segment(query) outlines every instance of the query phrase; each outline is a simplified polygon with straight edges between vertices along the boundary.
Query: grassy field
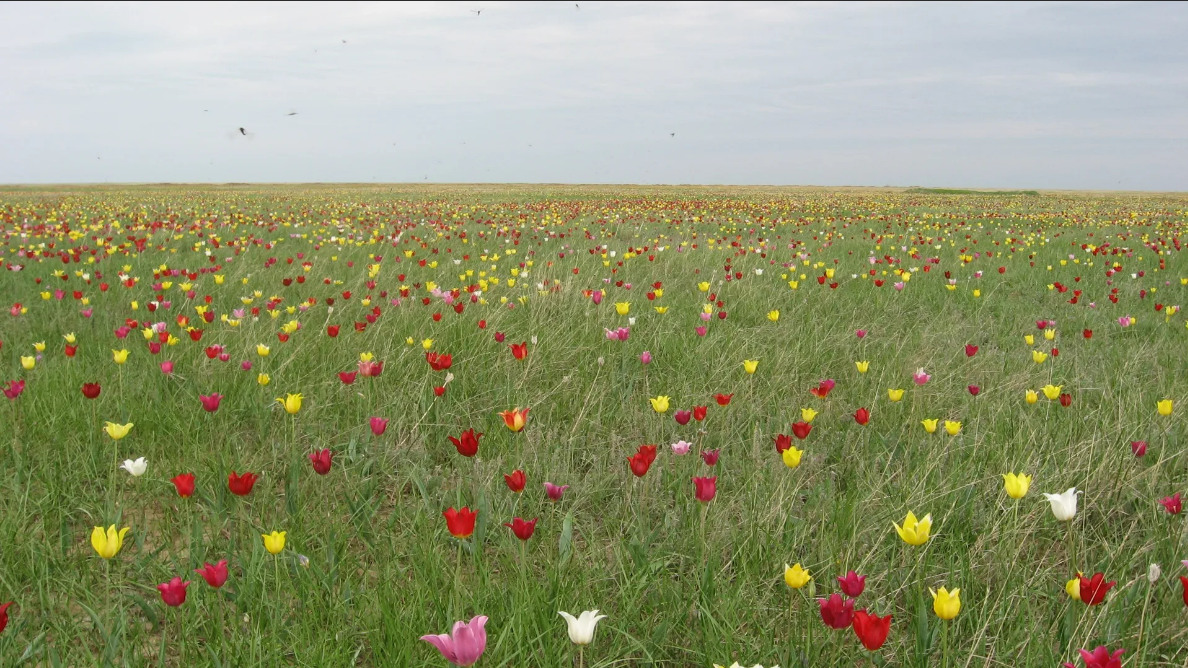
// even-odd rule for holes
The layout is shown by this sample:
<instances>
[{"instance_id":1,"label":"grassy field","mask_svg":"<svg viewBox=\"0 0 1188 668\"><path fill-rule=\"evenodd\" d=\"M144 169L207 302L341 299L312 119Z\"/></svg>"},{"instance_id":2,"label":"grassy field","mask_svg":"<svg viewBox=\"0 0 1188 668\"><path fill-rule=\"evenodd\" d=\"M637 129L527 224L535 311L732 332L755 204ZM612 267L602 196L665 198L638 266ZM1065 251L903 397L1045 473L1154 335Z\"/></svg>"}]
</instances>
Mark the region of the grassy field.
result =
<instances>
[{"instance_id":1,"label":"grassy field","mask_svg":"<svg viewBox=\"0 0 1188 668\"><path fill-rule=\"evenodd\" d=\"M4 666L444 666L446 661L421 635L447 633L454 622L485 614L488 642L479 666L751 666L1082 666L1078 648L1124 649L1127 666L1184 666L1188 660L1184 518L1159 502L1188 488L1185 434L1188 263L1180 257L1188 197L1169 195L934 193L881 190L634 188L556 186L331 187L289 186L8 189L1 193L0 382L11 396L0 409L0 601L12 601L0 646ZM854 608L893 617L885 646L869 653L852 630L827 628L815 600L843 591L836 579L852 570L867 578ZM581 657L557 611L607 614ZM1079 572L1117 583L1097 606L1070 597L1065 584ZM130 527L119 554L104 560L91 545L93 527ZM472 537L452 538L442 511L463 506L479 510ZM895 530L909 511L933 521L926 543L909 546ZM1043 495L1075 487L1080 493L1075 519L1059 522ZM948 622L937 618L929 589L960 589L961 612ZM156 587L178 576L191 582L184 605L167 607ZM225 558L227 585L213 589L193 569ZM1017 501L1003 491L1006 472L1033 475L1030 491ZM656 445L655 460L642 478L627 463L643 444ZM526 544L502 525L516 517L539 520ZM228 490L230 471L260 476L245 497ZM800 563L813 577L802 589L785 584L785 565ZM450 443L471 428L482 435L473 458ZM499 412L530 407L523 431L510 431ZM695 499L694 477L717 477L712 501ZM318 474L308 456L327 448L334 454L328 474ZM171 478L194 473L194 496L181 498ZM260 536L286 531L284 549L273 556ZM527 477L523 493L511 492L504 476L518 469ZM135 425L122 440L105 433L106 422ZM546 496L545 482L569 486L557 502ZM452 356L448 369L426 363L433 353ZM141 477L118 465L146 457ZM303 395L293 415L276 398ZM388 419L382 435L373 434L372 417ZM677 414L703 405L704 420ZM650 399L670 397L664 413Z\"/></svg>"}]
</instances>

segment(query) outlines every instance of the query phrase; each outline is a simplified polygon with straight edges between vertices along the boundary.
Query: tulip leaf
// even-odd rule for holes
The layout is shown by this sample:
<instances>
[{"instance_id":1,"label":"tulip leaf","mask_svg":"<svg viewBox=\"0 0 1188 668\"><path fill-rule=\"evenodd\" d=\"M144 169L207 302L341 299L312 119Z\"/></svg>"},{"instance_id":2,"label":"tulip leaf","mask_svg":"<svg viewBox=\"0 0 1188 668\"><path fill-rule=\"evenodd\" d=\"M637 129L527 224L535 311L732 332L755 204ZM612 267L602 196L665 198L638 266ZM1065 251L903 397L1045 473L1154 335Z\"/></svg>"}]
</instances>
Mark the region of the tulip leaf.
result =
<instances>
[{"instance_id":1,"label":"tulip leaf","mask_svg":"<svg viewBox=\"0 0 1188 668\"><path fill-rule=\"evenodd\" d=\"M160 617L152 605L143 598L136 595L129 595L128 597L137 605L149 620L154 627L158 626L160 622Z\"/></svg>"},{"instance_id":2,"label":"tulip leaf","mask_svg":"<svg viewBox=\"0 0 1188 668\"><path fill-rule=\"evenodd\" d=\"M564 519L558 543L558 552L560 559L560 565L563 569L570 559L572 552L573 528L572 511L567 513Z\"/></svg>"},{"instance_id":3,"label":"tulip leaf","mask_svg":"<svg viewBox=\"0 0 1188 668\"><path fill-rule=\"evenodd\" d=\"M17 661L17 665L21 664L36 655L41 653L45 632L43 632L33 639L26 648L24 652Z\"/></svg>"}]
</instances>

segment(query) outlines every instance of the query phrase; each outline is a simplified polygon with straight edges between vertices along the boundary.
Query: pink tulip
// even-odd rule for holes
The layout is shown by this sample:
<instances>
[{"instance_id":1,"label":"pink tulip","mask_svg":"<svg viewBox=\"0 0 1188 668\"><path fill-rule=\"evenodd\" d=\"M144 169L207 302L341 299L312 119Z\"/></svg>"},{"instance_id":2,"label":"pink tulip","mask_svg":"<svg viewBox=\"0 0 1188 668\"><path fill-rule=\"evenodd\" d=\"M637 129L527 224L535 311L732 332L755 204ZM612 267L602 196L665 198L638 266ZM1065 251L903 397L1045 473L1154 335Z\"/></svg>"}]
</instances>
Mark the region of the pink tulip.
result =
<instances>
[{"instance_id":1,"label":"pink tulip","mask_svg":"<svg viewBox=\"0 0 1188 668\"><path fill-rule=\"evenodd\" d=\"M861 339L865 337L867 335L867 331L863 329L858 329L855 333L857 338Z\"/></svg>"},{"instance_id":2,"label":"pink tulip","mask_svg":"<svg viewBox=\"0 0 1188 668\"><path fill-rule=\"evenodd\" d=\"M557 486L550 482L545 482L544 485L548 498L553 502L557 502L561 500L563 493L570 487L567 485Z\"/></svg>"},{"instance_id":3,"label":"pink tulip","mask_svg":"<svg viewBox=\"0 0 1188 668\"><path fill-rule=\"evenodd\" d=\"M644 351L639 357L640 362L645 365L650 363L652 360L652 354L648 351Z\"/></svg>"},{"instance_id":4,"label":"pink tulip","mask_svg":"<svg viewBox=\"0 0 1188 668\"><path fill-rule=\"evenodd\" d=\"M704 311L699 314L702 321L708 321L712 318L711 314L707 313L706 314Z\"/></svg>"},{"instance_id":5,"label":"pink tulip","mask_svg":"<svg viewBox=\"0 0 1188 668\"><path fill-rule=\"evenodd\" d=\"M223 395L217 393L213 393L210 395L200 395L200 400L205 411L208 412L214 412L218 410Z\"/></svg>"},{"instance_id":6,"label":"pink tulip","mask_svg":"<svg viewBox=\"0 0 1188 668\"><path fill-rule=\"evenodd\" d=\"M707 330L706 326L697 326L695 329L696 334L700 337L706 336Z\"/></svg>"},{"instance_id":7,"label":"pink tulip","mask_svg":"<svg viewBox=\"0 0 1188 668\"><path fill-rule=\"evenodd\" d=\"M599 305L601 303L603 296L602 290L594 290L591 296L592 300L595 305Z\"/></svg>"},{"instance_id":8,"label":"pink tulip","mask_svg":"<svg viewBox=\"0 0 1188 668\"><path fill-rule=\"evenodd\" d=\"M902 291L905 287L905 283L903 282L896 282L893 287L898 291Z\"/></svg>"},{"instance_id":9,"label":"pink tulip","mask_svg":"<svg viewBox=\"0 0 1188 668\"><path fill-rule=\"evenodd\" d=\"M166 375L172 374L174 367L174 362L167 360L160 363L160 368L162 372Z\"/></svg>"},{"instance_id":10,"label":"pink tulip","mask_svg":"<svg viewBox=\"0 0 1188 668\"><path fill-rule=\"evenodd\" d=\"M371 430L375 436L381 436L385 431L389 421L387 418L377 417L371 417L369 421Z\"/></svg>"},{"instance_id":11,"label":"pink tulip","mask_svg":"<svg viewBox=\"0 0 1188 668\"><path fill-rule=\"evenodd\" d=\"M471 666L475 664L485 651L487 643L487 634L484 627L489 618L481 615L472 618L468 624L461 621L456 621L450 634L426 635L419 638L435 646L445 659L456 666Z\"/></svg>"},{"instance_id":12,"label":"pink tulip","mask_svg":"<svg viewBox=\"0 0 1188 668\"><path fill-rule=\"evenodd\" d=\"M682 440L681 440L671 445L672 450L675 455L685 455L689 453L691 448L691 444Z\"/></svg>"},{"instance_id":13,"label":"pink tulip","mask_svg":"<svg viewBox=\"0 0 1188 668\"><path fill-rule=\"evenodd\" d=\"M252 364L250 360L244 360L241 364L241 369L245 371L250 371L252 368Z\"/></svg>"},{"instance_id":14,"label":"pink tulip","mask_svg":"<svg viewBox=\"0 0 1188 668\"><path fill-rule=\"evenodd\" d=\"M921 386L925 384L930 380L931 376L924 371L923 367L920 367L913 375L912 377L915 384Z\"/></svg>"}]
</instances>

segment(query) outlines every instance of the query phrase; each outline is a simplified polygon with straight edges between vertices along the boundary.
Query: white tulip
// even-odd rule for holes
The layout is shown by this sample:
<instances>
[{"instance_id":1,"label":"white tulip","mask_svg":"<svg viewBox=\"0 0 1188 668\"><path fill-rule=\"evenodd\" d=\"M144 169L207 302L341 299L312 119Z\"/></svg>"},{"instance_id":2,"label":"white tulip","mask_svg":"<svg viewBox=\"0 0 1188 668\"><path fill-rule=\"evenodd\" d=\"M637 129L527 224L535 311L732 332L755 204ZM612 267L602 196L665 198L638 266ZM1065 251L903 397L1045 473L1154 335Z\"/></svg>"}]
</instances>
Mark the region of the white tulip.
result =
<instances>
[{"instance_id":1,"label":"white tulip","mask_svg":"<svg viewBox=\"0 0 1188 668\"><path fill-rule=\"evenodd\" d=\"M1149 565L1147 574L1147 578L1150 584L1157 582L1161 575L1161 567L1156 562Z\"/></svg>"},{"instance_id":2,"label":"white tulip","mask_svg":"<svg viewBox=\"0 0 1188 668\"><path fill-rule=\"evenodd\" d=\"M734 662L730 668L745 668L738 663L739 662ZM725 668L718 664L714 664L714 668ZM763 666L757 664L752 668L763 668ZM779 668L779 665L771 667L774 668Z\"/></svg>"},{"instance_id":3,"label":"white tulip","mask_svg":"<svg viewBox=\"0 0 1188 668\"><path fill-rule=\"evenodd\" d=\"M1073 487L1060 494L1055 494L1043 493L1044 497L1050 502L1053 515L1060 521L1070 521L1075 517L1077 510L1077 499L1078 491Z\"/></svg>"},{"instance_id":4,"label":"white tulip","mask_svg":"<svg viewBox=\"0 0 1188 668\"><path fill-rule=\"evenodd\" d=\"M125 460L121 467L133 476L138 477L142 475L146 472L148 462L143 456L134 460Z\"/></svg>"},{"instance_id":5,"label":"white tulip","mask_svg":"<svg viewBox=\"0 0 1188 668\"><path fill-rule=\"evenodd\" d=\"M598 622L607 616L598 614L598 610L583 611L576 620L571 614L560 610L558 614L565 618L568 626L568 634L573 643L579 645L586 645L592 642L595 629Z\"/></svg>"}]
</instances>

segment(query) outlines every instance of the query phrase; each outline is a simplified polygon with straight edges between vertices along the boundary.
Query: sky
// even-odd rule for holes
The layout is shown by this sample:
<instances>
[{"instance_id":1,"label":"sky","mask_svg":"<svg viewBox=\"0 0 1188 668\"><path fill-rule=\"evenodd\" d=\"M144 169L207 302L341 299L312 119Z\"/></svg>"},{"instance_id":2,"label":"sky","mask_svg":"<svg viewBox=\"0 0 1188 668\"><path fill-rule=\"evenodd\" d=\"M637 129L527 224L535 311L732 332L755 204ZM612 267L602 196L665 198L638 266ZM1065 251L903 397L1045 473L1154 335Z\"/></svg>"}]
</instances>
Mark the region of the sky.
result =
<instances>
[{"instance_id":1,"label":"sky","mask_svg":"<svg viewBox=\"0 0 1188 668\"><path fill-rule=\"evenodd\" d=\"M1073 3L944 4L495 2L476 0L462 3L0 4L0 183L189 182L450 182L833 185L1188 191L1188 3Z\"/></svg>"}]
</instances>

